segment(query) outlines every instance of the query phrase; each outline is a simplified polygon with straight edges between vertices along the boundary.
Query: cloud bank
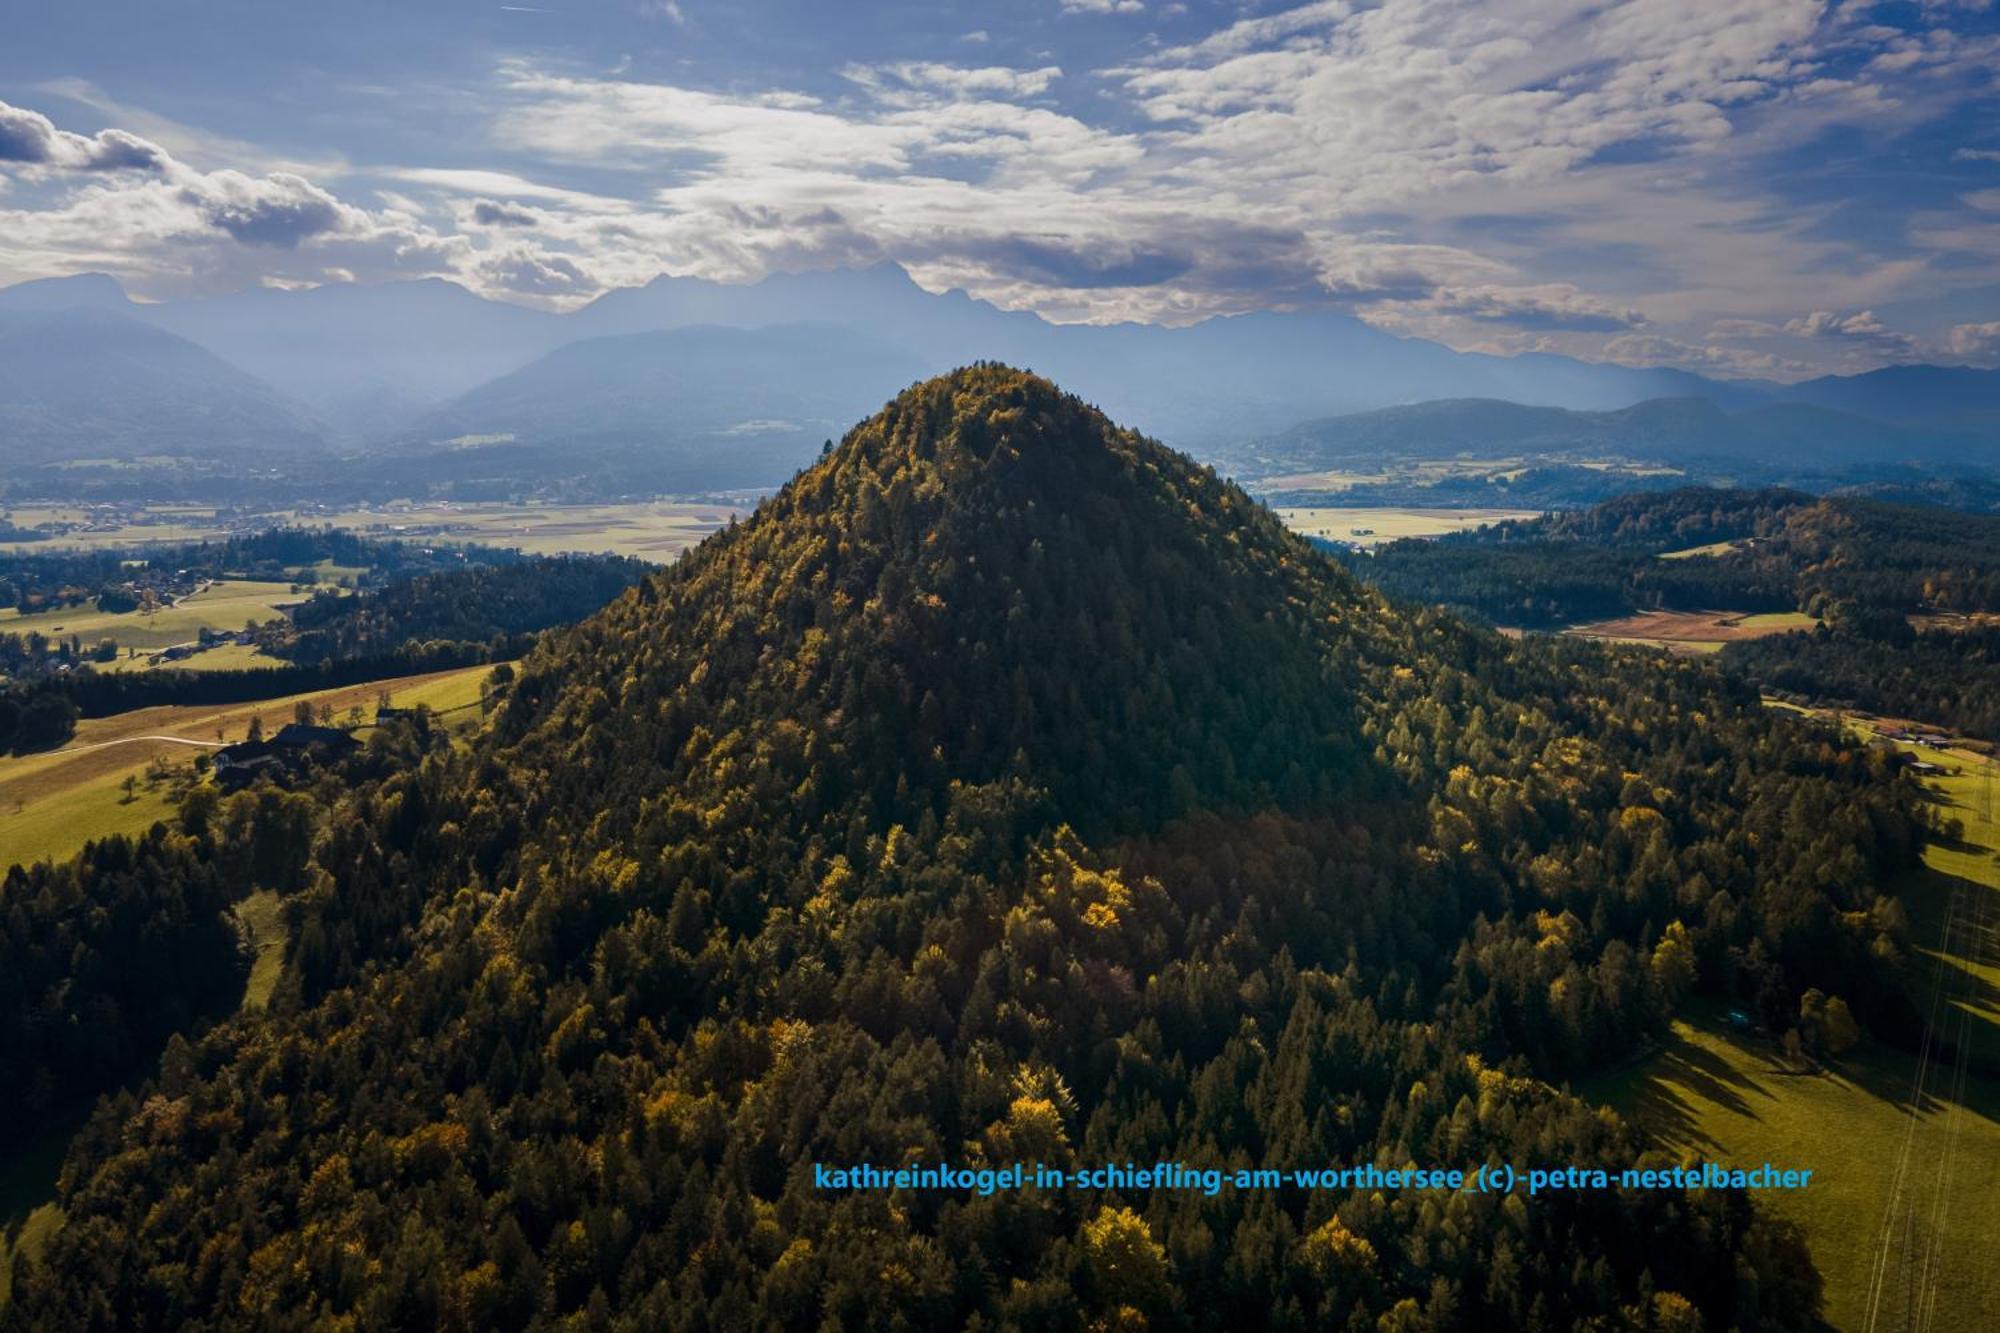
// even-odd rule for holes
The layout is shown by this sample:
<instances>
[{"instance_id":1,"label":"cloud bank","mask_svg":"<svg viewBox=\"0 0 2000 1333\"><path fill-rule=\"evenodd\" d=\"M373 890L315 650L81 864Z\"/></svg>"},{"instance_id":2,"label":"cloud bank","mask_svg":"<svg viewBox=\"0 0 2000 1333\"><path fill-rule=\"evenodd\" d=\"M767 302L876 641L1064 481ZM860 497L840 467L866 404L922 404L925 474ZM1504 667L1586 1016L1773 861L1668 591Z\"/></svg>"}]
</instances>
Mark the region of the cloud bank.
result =
<instances>
[{"instance_id":1,"label":"cloud bank","mask_svg":"<svg viewBox=\"0 0 2000 1333\"><path fill-rule=\"evenodd\" d=\"M1260 308L1346 309L1383 328L1498 353L1540 350L1721 373L1789 376L1933 356L1991 363L2000 352L1984 319L1910 330L1875 314L1895 300L2000 281L1990 148L1941 143L1933 155L1969 186L1859 228L1845 218L1867 202L1830 191L1812 169L1830 133L1912 138L1991 100L2000 41L1940 6L1891 26L1869 8L1800 0L1451 3L1447 0L1319 1L1221 24L1190 42L1132 41L1129 58L1085 68L1057 57L1015 64L934 58L843 66L836 87L711 87L578 69L528 55L502 58L481 90L489 166L400 164L346 170L339 179L189 168L151 141L119 129L72 133L36 110L0 103L0 171L34 187L33 199L0 194L4 270L18 276L104 267L152 291L439 274L491 296L562 306L666 273L748 281L778 270L897 261L933 290L951 287L1060 320L1181 322ZM1058 17L1145 25L1153 15L1134 0L1061 0Z\"/></svg>"}]
</instances>

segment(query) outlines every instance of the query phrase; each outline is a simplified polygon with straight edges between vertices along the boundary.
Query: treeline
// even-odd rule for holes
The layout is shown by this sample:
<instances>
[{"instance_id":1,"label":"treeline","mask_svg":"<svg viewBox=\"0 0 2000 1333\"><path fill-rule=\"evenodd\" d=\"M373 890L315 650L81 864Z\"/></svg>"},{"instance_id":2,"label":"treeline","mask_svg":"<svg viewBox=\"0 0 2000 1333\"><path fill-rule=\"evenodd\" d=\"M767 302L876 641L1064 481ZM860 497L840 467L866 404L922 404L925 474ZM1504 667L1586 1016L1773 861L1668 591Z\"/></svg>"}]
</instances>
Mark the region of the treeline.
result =
<instances>
[{"instance_id":1,"label":"treeline","mask_svg":"<svg viewBox=\"0 0 2000 1333\"><path fill-rule=\"evenodd\" d=\"M1785 571L1709 558L1662 560L1651 554L1595 546L1573 539L1527 538L1488 546L1442 540L1406 539L1386 544L1371 555L1341 554L1351 569L1387 594L1407 601L1440 604L1490 623L1533 629L1553 629L1576 623L1619 618L1640 610L1727 610L1747 612L1791 611L1798 607L1795 579Z\"/></svg>"},{"instance_id":2,"label":"treeline","mask_svg":"<svg viewBox=\"0 0 2000 1333\"><path fill-rule=\"evenodd\" d=\"M11 682L0 685L0 753L25 754L59 746L73 735L80 711L67 695L44 680L33 682Z\"/></svg>"},{"instance_id":3,"label":"treeline","mask_svg":"<svg viewBox=\"0 0 2000 1333\"><path fill-rule=\"evenodd\" d=\"M419 573L476 564L513 564L527 558L514 551L468 545L427 544L372 538L330 527L278 527L252 534L195 542L115 548L0 554L0 608L61 605L113 598L108 610L122 610L133 586L182 587L195 578L231 577L287 582L313 566L329 564L353 571L350 577L364 587Z\"/></svg>"},{"instance_id":4,"label":"treeline","mask_svg":"<svg viewBox=\"0 0 2000 1333\"><path fill-rule=\"evenodd\" d=\"M1813 500L1793 492L1684 489L1661 495L1629 496L1581 511L1501 524L1436 540L1405 540L1386 544L1371 556L1345 555L1350 568L1395 597L1449 606L1493 623L1541 629L1650 610L1797 611L1833 616L1939 610L1965 612L2000 610L2000 517L1852 498ZM1664 553L1728 542L1730 550L1663 560Z\"/></svg>"},{"instance_id":5,"label":"treeline","mask_svg":"<svg viewBox=\"0 0 2000 1333\"><path fill-rule=\"evenodd\" d=\"M485 642L499 637L516 639L590 614L645 576L647 566L634 558L602 555L539 557L518 563L422 573L350 596L324 589L293 610L288 621L268 626L256 636L269 652L297 662L313 662L382 652L402 643Z\"/></svg>"},{"instance_id":6,"label":"treeline","mask_svg":"<svg viewBox=\"0 0 2000 1333\"><path fill-rule=\"evenodd\" d=\"M1681 486L1659 493L1633 493L1615 497L1588 508L1548 514L1541 519L1501 523L1491 530L1492 541L1503 543L1519 539L1569 540L1601 547L1661 553L1754 536L1766 530L1773 521L1796 509L1814 504L1813 496L1785 488L1746 489Z\"/></svg>"},{"instance_id":7,"label":"treeline","mask_svg":"<svg viewBox=\"0 0 2000 1333\"><path fill-rule=\"evenodd\" d=\"M230 671L202 671L167 669L121 672L78 672L42 683L40 691L71 701L78 717L105 717L140 708L164 705L214 705L246 702L482 664L518 656L533 644L533 635L499 636L487 642L409 642L381 656L323 659L310 663Z\"/></svg>"},{"instance_id":8,"label":"treeline","mask_svg":"<svg viewBox=\"0 0 2000 1333\"><path fill-rule=\"evenodd\" d=\"M12 867L0 883L0 1152L31 1136L81 1099L115 1087L154 1060L170 1035L197 1031L201 1023L228 1011L241 996L250 961L229 910L242 887L223 874L203 840L162 824L136 839L115 835L95 842L68 863Z\"/></svg>"},{"instance_id":9,"label":"treeline","mask_svg":"<svg viewBox=\"0 0 2000 1333\"><path fill-rule=\"evenodd\" d=\"M365 1328L1579 1328L1815 1328L1820 1284L1797 1232L1727 1190L1386 1197L1373 1191L841 1193L814 1188L812 1162L1184 1162L1194 1166L1653 1162L1633 1129L1553 1084L1632 1053L1696 990L1751 1006L1773 1027L1812 1027L1837 995L1878 1035L1909 1035L1907 922L1884 888L1916 862L1929 817L1883 756L1776 717L1712 662L1651 660L1570 641L1508 641L1363 590L1239 490L1024 374L983 366L911 389L737 527L531 653L489 735L330 793L296 880L285 982L267 1021L217 1028L148 1084L105 1105L74 1144L45 1261L20 1269L4 1327L93 1329L336 1323Z\"/></svg>"},{"instance_id":10,"label":"treeline","mask_svg":"<svg viewBox=\"0 0 2000 1333\"><path fill-rule=\"evenodd\" d=\"M1984 739L2000 741L2000 626L1987 625L1916 632L1900 620L1886 633L1831 628L1770 637L1726 645L1722 659L1778 694L1803 702L1918 720Z\"/></svg>"},{"instance_id":11,"label":"treeline","mask_svg":"<svg viewBox=\"0 0 2000 1333\"><path fill-rule=\"evenodd\" d=\"M1669 490L1684 484L1684 479L1671 474L1656 475L1546 461L1503 473L1448 475L1431 480L1353 482L1335 491L1308 488L1264 491L1262 497L1275 506L1400 507L1494 507L1547 508L1588 505L1632 492Z\"/></svg>"}]
</instances>

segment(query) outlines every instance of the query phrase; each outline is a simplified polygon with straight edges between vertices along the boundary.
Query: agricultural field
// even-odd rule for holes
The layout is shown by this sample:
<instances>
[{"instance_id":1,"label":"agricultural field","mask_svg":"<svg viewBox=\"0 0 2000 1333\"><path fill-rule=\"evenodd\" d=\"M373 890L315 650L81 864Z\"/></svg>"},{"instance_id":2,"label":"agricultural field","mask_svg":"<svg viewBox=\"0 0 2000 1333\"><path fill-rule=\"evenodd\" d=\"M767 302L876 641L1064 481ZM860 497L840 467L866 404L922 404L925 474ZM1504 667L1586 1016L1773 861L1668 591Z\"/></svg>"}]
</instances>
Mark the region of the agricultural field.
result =
<instances>
[{"instance_id":1,"label":"agricultural field","mask_svg":"<svg viewBox=\"0 0 2000 1333\"><path fill-rule=\"evenodd\" d=\"M1812 1166L1817 1174L1806 1191L1763 1195L1766 1205L1802 1226L1827 1285L1827 1320L1837 1329L1915 1326L1927 1306L1931 1327L1985 1327L2000 1296L2000 1273L1987 1260L2000 1229L2000 1080L1980 1076L1970 1065L2000 1055L2000 838L1993 774L1973 750L1902 747L1940 770L1922 779L1965 831L1957 841L1934 845L1904 894L1939 1040L1922 1056L1867 1041L1820 1073L1789 1068L1775 1041L1733 1030L1718 1013L1703 1011L1676 1022L1665 1046L1638 1065L1592 1081L1578 1091L1630 1114L1664 1147L1726 1163ZM1856 731L1874 737L1877 723L1850 718Z\"/></svg>"},{"instance_id":2,"label":"agricultural field","mask_svg":"<svg viewBox=\"0 0 2000 1333\"><path fill-rule=\"evenodd\" d=\"M41 528L55 530L49 540L33 542L0 542L0 553L33 553L61 549L101 549L154 543L196 540L224 534L233 526L228 518L212 506L162 504L147 506L120 506L106 511L63 506L24 506L9 508L4 515L11 524L24 529Z\"/></svg>"},{"instance_id":3,"label":"agricultural field","mask_svg":"<svg viewBox=\"0 0 2000 1333\"><path fill-rule=\"evenodd\" d=\"M0 543L0 552L34 553L65 549L98 549L213 538L287 525L334 526L377 538L476 544L517 549L530 554L622 554L664 564L753 506L753 496L730 501L655 501L593 505L514 503L405 502L343 509L276 510L257 513L159 505L112 518L75 509L17 507L9 520L21 527L51 526L66 528L42 543ZM327 583L364 572L325 564L314 571Z\"/></svg>"},{"instance_id":4,"label":"agricultural field","mask_svg":"<svg viewBox=\"0 0 2000 1333\"><path fill-rule=\"evenodd\" d=\"M195 640L202 630L234 632L249 623L265 623L283 616L285 608L304 600L309 591L296 591L291 583L230 579L211 582L166 608L118 613L101 611L90 605L21 614L16 607L0 611L0 632L25 634L37 631L51 638L79 638L86 648L108 638L117 643L121 652L158 650Z\"/></svg>"},{"instance_id":5,"label":"agricultural field","mask_svg":"<svg viewBox=\"0 0 2000 1333\"><path fill-rule=\"evenodd\" d=\"M429 705L448 725L476 723L480 684L492 667L477 666L383 682L374 682L250 703L213 706L159 706L79 723L74 739L60 750L0 759L0 866L73 854L89 839L115 832L137 833L170 814L165 782L147 784L146 769L157 761L184 767L198 753L244 737L254 716L271 732L291 720L299 700L330 707L337 720L356 707L368 714L385 689L397 706ZM138 780L129 794L123 785L128 775Z\"/></svg>"},{"instance_id":6,"label":"agricultural field","mask_svg":"<svg viewBox=\"0 0 2000 1333\"><path fill-rule=\"evenodd\" d=\"M372 537L467 542L521 550L531 554L593 553L626 555L664 564L749 509L747 505L653 501L627 504L579 505L439 503L341 511L318 519Z\"/></svg>"},{"instance_id":7,"label":"agricultural field","mask_svg":"<svg viewBox=\"0 0 2000 1333\"><path fill-rule=\"evenodd\" d=\"M1817 626L1819 619L1802 613L1764 613L1647 611L1613 620L1571 626L1562 632L1579 637L1663 647L1678 653L1696 654L1714 652L1728 643Z\"/></svg>"},{"instance_id":8,"label":"agricultural field","mask_svg":"<svg viewBox=\"0 0 2000 1333\"><path fill-rule=\"evenodd\" d=\"M136 656L122 656L110 662L92 664L92 670L117 672L163 670L196 671L230 671L273 668L293 665L285 659L273 656L256 645L227 642L185 656L171 659L154 653L143 652Z\"/></svg>"},{"instance_id":9,"label":"agricultural field","mask_svg":"<svg viewBox=\"0 0 2000 1333\"><path fill-rule=\"evenodd\" d=\"M1579 460L1515 456L1490 458L1401 459L1381 468L1351 462L1347 466L1255 477L1255 488L1258 492L1317 491L1335 493L1360 487L1393 485L1432 486L1442 482L1472 480L1510 484L1534 468L1555 463L1603 473L1642 478L1683 475L1677 468L1610 460Z\"/></svg>"},{"instance_id":10,"label":"agricultural field","mask_svg":"<svg viewBox=\"0 0 2000 1333\"><path fill-rule=\"evenodd\" d=\"M1274 511L1287 526L1304 535L1366 548L1403 538L1432 537L1474 529L1497 522L1538 517L1537 511L1503 509L1350 508L1284 508Z\"/></svg>"}]
</instances>

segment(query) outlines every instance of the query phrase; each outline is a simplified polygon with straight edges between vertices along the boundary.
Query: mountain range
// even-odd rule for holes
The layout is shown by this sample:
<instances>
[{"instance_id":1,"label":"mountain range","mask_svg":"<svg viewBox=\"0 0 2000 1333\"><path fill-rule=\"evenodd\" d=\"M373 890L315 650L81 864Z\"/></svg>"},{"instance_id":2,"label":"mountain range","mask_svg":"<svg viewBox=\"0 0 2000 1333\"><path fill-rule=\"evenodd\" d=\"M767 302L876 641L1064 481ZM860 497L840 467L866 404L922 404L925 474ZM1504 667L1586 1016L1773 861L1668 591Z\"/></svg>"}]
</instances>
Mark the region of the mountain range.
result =
<instances>
[{"instance_id":1,"label":"mountain range","mask_svg":"<svg viewBox=\"0 0 2000 1333\"><path fill-rule=\"evenodd\" d=\"M1979 440L2000 420L2000 371L1909 365L1789 386L1588 362L1543 353L1502 358L1391 335L1344 314L1290 311L1214 318L1187 327L1058 325L954 292L930 294L892 264L873 268L779 275L745 286L665 276L561 314L486 300L444 280L248 292L154 303L133 302L114 279L95 273L0 288L0 306L16 339L48 343L0 386L11 461L177 454L257 457L272 452L374 453L400 462L433 455L448 472L467 437L512 443L511 456L537 475L605 463L643 487L762 486L802 461L807 444L918 377L977 360L1002 360L1056 375L1088 399L1156 436L1206 455L1310 421L1457 398L1608 414L1656 399L1693 400L1734 416L1727 433L1749 451L1818 444L1822 427L1846 432L1855 458L1910 453L1907 426ZM1551 428L1556 435L1614 433L1648 443L1641 419ZM1871 425L1801 415L1746 421L1744 413L1780 404L1833 410ZM1376 423L1355 423L1332 433L1394 435ZM1711 431L1714 420L1680 422L1673 431ZM1662 448L1698 447L1674 434Z\"/></svg>"}]
</instances>

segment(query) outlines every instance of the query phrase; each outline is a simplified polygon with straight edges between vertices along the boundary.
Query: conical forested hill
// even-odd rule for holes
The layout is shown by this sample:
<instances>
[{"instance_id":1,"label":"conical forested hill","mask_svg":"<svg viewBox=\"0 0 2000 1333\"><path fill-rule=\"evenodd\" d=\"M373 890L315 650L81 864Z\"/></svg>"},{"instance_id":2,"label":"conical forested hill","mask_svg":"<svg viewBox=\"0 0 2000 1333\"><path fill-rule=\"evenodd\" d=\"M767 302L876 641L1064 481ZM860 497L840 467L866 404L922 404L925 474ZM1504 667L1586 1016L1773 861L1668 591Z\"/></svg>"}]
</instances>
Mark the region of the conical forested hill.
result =
<instances>
[{"instance_id":1,"label":"conical forested hill","mask_svg":"<svg viewBox=\"0 0 2000 1333\"><path fill-rule=\"evenodd\" d=\"M1026 374L988 366L918 386L891 403L743 524L583 629L529 671L504 730L544 777L536 801L609 804L606 837L682 837L702 824L660 828L669 812L640 809L665 790L756 776L743 799L806 826L829 812L880 824L942 814L952 784L1023 783L1046 795L1060 818L1090 832L1150 827L1197 806L1243 810L1325 803L1357 786L1371 767L1357 739L1353 697L1388 660L1354 586L1234 486ZM620 724L597 726L607 706Z\"/></svg>"},{"instance_id":2,"label":"conical forested hill","mask_svg":"<svg viewBox=\"0 0 2000 1333\"><path fill-rule=\"evenodd\" d=\"M1878 759L1775 721L1705 664L1619 658L1580 644L1512 644L1365 593L1235 488L1026 374L988 365L915 386L743 522L534 655L481 743L359 787L322 814L308 864L291 875L293 939L276 1011L171 1049L152 1085L106 1104L74 1147L46 1264L22 1269L4 1319L19 1327L824 1328L1334 1328L1811 1327L1818 1283L1797 1237L1727 1192L1621 1191L1510 1195L1345 1188L827 1189L814 1166L1186 1164L1191 1169L1632 1165L1644 1145L1551 1084L1632 1051L1695 988L1795 1024L1807 987L1837 994L1880 1031L1901 1021L1900 912L1873 887L1911 860L1922 826Z\"/></svg>"}]
</instances>

